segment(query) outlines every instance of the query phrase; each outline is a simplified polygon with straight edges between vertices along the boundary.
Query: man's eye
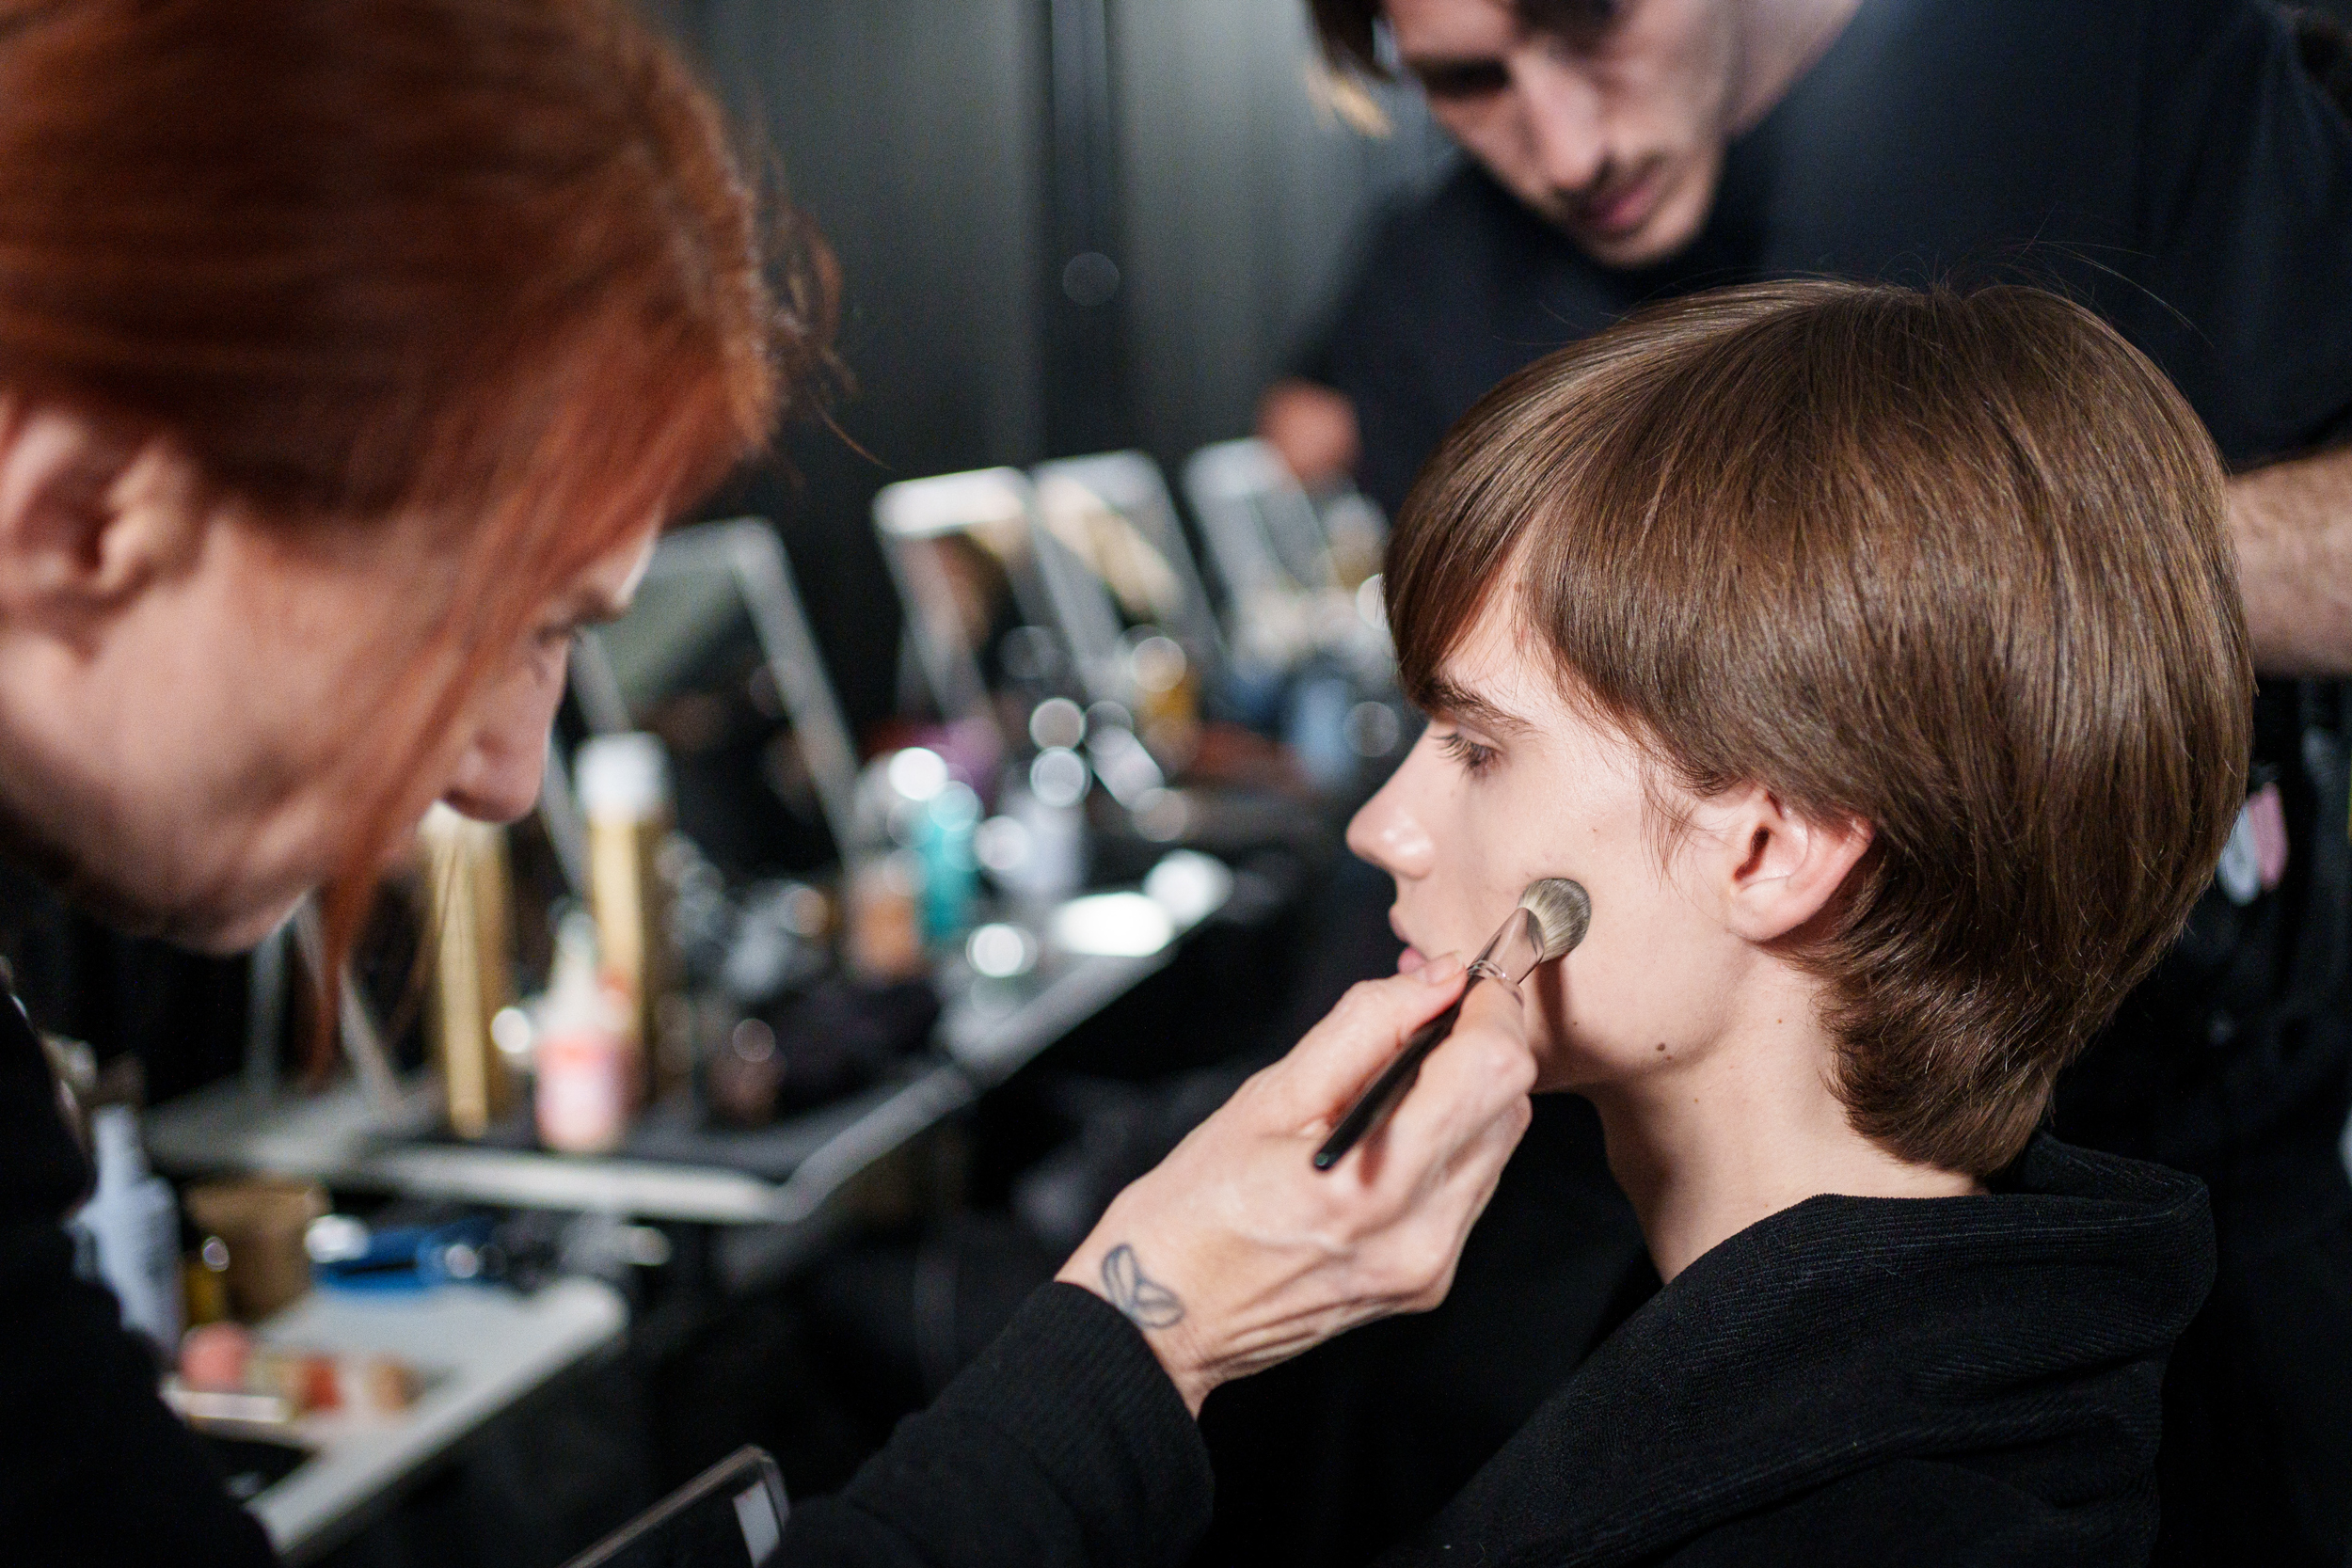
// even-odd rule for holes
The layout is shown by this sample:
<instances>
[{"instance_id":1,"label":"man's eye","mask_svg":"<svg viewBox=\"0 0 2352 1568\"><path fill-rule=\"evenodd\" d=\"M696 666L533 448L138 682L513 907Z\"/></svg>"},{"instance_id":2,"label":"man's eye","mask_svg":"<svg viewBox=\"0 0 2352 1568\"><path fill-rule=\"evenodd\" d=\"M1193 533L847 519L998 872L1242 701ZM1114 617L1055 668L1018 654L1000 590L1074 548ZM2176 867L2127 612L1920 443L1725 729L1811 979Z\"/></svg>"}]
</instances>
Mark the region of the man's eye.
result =
<instances>
[{"instance_id":1,"label":"man's eye","mask_svg":"<svg viewBox=\"0 0 2352 1568\"><path fill-rule=\"evenodd\" d=\"M1509 85L1508 71L1501 61L1448 65L1434 65L1416 69L1415 73L1427 96L1436 100L1458 103L1492 96L1502 92Z\"/></svg>"},{"instance_id":2,"label":"man's eye","mask_svg":"<svg viewBox=\"0 0 2352 1568\"><path fill-rule=\"evenodd\" d=\"M1486 773L1498 757L1495 749L1471 740L1457 731L1438 737L1438 744L1470 776L1477 777Z\"/></svg>"}]
</instances>

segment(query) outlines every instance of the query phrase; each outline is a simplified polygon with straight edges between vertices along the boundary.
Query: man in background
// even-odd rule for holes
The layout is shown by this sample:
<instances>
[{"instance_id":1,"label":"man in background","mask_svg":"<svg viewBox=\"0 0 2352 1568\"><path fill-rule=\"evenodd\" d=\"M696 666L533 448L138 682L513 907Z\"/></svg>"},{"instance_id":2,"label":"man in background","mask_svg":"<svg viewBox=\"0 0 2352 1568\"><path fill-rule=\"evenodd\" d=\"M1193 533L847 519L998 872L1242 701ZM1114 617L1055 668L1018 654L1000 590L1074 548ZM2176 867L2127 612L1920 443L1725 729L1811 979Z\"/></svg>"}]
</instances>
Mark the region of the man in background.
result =
<instances>
[{"instance_id":1,"label":"man in background","mask_svg":"<svg viewBox=\"0 0 2352 1568\"><path fill-rule=\"evenodd\" d=\"M2352 422L2352 133L2307 74L2286 18L2252 0L1310 0L1325 52L1340 71L1412 79L1466 156L1449 179L1383 221L1311 356L1261 404L1261 429L1311 484L1347 472L1391 512L1448 425L1502 375L1657 297L1781 275L2038 282L2091 304L2165 369L2195 406L2233 470L2232 515L2262 684L2253 785L2222 871L2171 958L2060 1085L2058 1129L2068 1138L2188 1169L2211 1187L2220 1252L2217 1286L2168 1375L2161 1561L2344 1562L2352 1520L2352 1194L2338 1147L2352 1102L2352 846L2346 843L2349 714L2334 678L2352 671L2352 456L2329 450ZM1343 1343L1209 1412L1210 1433L1262 1465L1311 1453L1228 1496L1222 1544L1344 1561L1447 1492L1649 1288L1637 1240L1614 1208L1589 1117L1574 1102L1545 1107L1440 1314ZM1523 1377L1480 1376L1470 1339L1520 1344Z\"/></svg>"}]
</instances>

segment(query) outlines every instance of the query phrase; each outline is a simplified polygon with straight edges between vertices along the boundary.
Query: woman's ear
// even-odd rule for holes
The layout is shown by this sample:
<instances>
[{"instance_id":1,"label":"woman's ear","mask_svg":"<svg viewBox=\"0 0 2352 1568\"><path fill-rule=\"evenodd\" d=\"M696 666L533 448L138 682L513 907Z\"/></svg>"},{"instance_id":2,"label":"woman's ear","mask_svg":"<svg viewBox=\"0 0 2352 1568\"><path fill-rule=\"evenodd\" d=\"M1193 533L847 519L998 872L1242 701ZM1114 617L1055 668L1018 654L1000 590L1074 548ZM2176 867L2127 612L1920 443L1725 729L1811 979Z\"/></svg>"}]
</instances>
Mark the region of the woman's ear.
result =
<instances>
[{"instance_id":1,"label":"woman's ear","mask_svg":"<svg viewBox=\"0 0 2352 1568\"><path fill-rule=\"evenodd\" d=\"M114 437L96 422L72 410L0 398L0 614L21 623L39 620L77 627L190 561L203 532L204 513L193 468L160 440L138 445Z\"/></svg>"},{"instance_id":2,"label":"woman's ear","mask_svg":"<svg viewBox=\"0 0 2352 1568\"><path fill-rule=\"evenodd\" d=\"M1792 813L1772 791L1755 786L1731 800L1721 821L1725 833L1723 862L1727 924L1736 934L1757 945L1772 942L1805 925L1826 907L1873 840L1873 828L1867 820L1848 816L1820 820Z\"/></svg>"}]
</instances>

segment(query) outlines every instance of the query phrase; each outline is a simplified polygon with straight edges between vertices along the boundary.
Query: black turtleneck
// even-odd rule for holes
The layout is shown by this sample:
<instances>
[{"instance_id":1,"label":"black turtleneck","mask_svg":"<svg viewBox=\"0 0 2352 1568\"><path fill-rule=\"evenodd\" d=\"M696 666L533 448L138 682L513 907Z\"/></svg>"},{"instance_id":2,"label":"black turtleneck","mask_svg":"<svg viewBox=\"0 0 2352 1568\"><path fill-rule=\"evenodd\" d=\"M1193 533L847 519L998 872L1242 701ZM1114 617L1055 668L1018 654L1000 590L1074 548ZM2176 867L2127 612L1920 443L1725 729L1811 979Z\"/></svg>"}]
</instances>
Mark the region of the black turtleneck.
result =
<instances>
[{"instance_id":1,"label":"black turtleneck","mask_svg":"<svg viewBox=\"0 0 2352 1568\"><path fill-rule=\"evenodd\" d=\"M1578 1565L1675 1563L2121 1564L2146 1560L2158 1516L2153 1469L2166 1356L2206 1294L2214 1269L2210 1220L2201 1184L2169 1169L2074 1148L2042 1135L1988 1196L1932 1199L1813 1198L1750 1227L1701 1257L1625 1323L1423 1532L1387 1562Z\"/></svg>"}]
</instances>

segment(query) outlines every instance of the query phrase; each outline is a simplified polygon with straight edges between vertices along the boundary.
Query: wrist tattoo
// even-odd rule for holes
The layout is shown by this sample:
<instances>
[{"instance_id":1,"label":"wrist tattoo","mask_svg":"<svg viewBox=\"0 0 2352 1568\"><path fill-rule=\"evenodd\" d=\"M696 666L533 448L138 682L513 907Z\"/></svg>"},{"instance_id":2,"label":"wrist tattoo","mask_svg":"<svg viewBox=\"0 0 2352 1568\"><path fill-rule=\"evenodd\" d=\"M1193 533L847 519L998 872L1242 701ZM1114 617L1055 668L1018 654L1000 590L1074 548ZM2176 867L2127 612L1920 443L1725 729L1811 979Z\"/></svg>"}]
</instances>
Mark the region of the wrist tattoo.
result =
<instances>
[{"instance_id":1,"label":"wrist tattoo","mask_svg":"<svg viewBox=\"0 0 2352 1568\"><path fill-rule=\"evenodd\" d=\"M1145 1328L1166 1328L1181 1321L1184 1315L1184 1304L1173 1291L1144 1275L1132 1244L1121 1243L1111 1250L1103 1260L1101 1275L1108 1301L1127 1318Z\"/></svg>"}]
</instances>

